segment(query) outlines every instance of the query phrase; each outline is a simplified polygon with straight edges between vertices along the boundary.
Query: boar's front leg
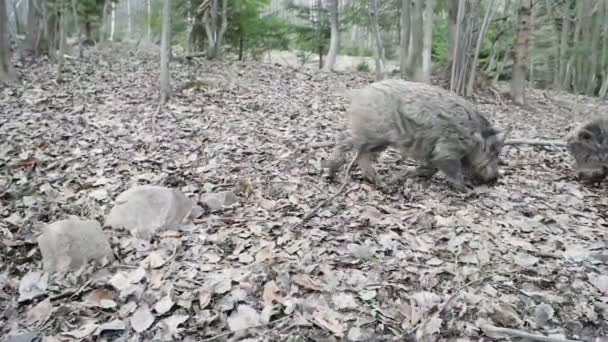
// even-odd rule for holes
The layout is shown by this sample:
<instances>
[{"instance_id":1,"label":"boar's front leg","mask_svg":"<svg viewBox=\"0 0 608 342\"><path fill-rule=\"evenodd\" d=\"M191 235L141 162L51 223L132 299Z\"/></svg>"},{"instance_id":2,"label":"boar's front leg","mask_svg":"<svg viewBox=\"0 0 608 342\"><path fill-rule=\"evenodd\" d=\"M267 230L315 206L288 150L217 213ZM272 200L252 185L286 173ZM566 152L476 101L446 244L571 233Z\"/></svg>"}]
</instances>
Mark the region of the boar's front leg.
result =
<instances>
[{"instance_id":1,"label":"boar's front leg","mask_svg":"<svg viewBox=\"0 0 608 342\"><path fill-rule=\"evenodd\" d=\"M452 145L440 142L435 147L430 161L432 165L442 171L446 176L448 182L455 191L462 192L468 191L464 184L464 180L463 169L461 159L461 155L458 151L454 149Z\"/></svg>"},{"instance_id":2,"label":"boar's front leg","mask_svg":"<svg viewBox=\"0 0 608 342\"><path fill-rule=\"evenodd\" d=\"M453 189L459 192L465 192L468 190L464 184L464 177L462 172L462 168L461 161L457 159L443 159L434 161L434 165L446 175L446 179Z\"/></svg>"},{"instance_id":3,"label":"boar's front leg","mask_svg":"<svg viewBox=\"0 0 608 342\"><path fill-rule=\"evenodd\" d=\"M357 163L362 172L364 178L379 188L382 185L379 176L373 166L373 164L376 160L379 153L370 151L360 150L357 159Z\"/></svg>"}]
</instances>

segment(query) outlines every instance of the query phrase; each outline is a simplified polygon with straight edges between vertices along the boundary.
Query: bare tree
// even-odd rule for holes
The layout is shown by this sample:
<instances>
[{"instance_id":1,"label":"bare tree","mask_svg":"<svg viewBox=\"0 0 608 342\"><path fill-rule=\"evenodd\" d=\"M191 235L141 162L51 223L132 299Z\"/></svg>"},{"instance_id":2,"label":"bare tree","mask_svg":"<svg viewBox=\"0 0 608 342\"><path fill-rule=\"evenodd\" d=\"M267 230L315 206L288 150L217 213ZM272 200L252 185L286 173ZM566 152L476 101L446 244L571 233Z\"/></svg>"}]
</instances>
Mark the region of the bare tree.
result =
<instances>
[{"instance_id":1,"label":"bare tree","mask_svg":"<svg viewBox=\"0 0 608 342\"><path fill-rule=\"evenodd\" d=\"M152 37L152 30L151 19L152 15L151 6L151 1L153 0L145 0L146 2L146 15L147 35L147 40L150 41L151 41Z\"/></svg>"},{"instance_id":2,"label":"bare tree","mask_svg":"<svg viewBox=\"0 0 608 342\"><path fill-rule=\"evenodd\" d=\"M82 30L78 13L77 8L77 0L71 0L72 12L73 15L75 28L77 33L78 41L79 53L79 57L82 58L83 56L83 47Z\"/></svg>"},{"instance_id":3,"label":"bare tree","mask_svg":"<svg viewBox=\"0 0 608 342\"><path fill-rule=\"evenodd\" d=\"M421 61L423 30L423 8L424 0L414 0L413 10L410 16L411 20L410 35L410 49L408 50L407 69L411 72L410 76L414 76L415 79L420 80L422 72L421 71Z\"/></svg>"},{"instance_id":4,"label":"bare tree","mask_svg":"<svg viewBox=\"0 0 608 342\"><path fill-rule=\"evenodd\" d=\"M421 55L422 59L421 64L421 72L419 80L430 84L431 67L432 47L433 15L435 4L435 0L428 0L425 2L425 6L423 14L423 41Z\"/></svg>"},{"instance_id":5,"label":"bare tree","mask_svg":"<svg viewBox=\"0 0 608 342\"><path fill-rule=\"evenodd\" d=\"M473 87L475 83L476 73L478 61L479 54L485 33L489 24L494 6L494 0L490 0L485 13L481 29L479 33L478 38L473 57L472 65L465 94L465 96L471 96L473 92Z\"/></svg>"},{"instance_id":6,"label":"bare tree","mask_svg":"<svg viewBox=\"0 0 608 342\"><path fill-rule=\"evenodd\" d=\"M339 18L338 0L330 0L329 3L330 18L331 34L330 45L325 66L325 70L332 71L335 65L340 43Z\"/></svg>"},{"instance_id":7,"label":"bare tree","mask_svg":"<svg viewBox=\"0 0 608 342\"><path fill-rule=\"evenodd\" d=\"M207 35L208 45L207 57L210 59L221 58L221 50L223 42L223 38L227 28L227 4L228 0L211 0L209 1L204 1L199 8L199 13L204 13L203 18L205 29Z\"/></svg>"},{"instance_id":8,"label":"bare tree","mask_svg":"<svg viewBox=\"0 0 608 342\"><path fill-rule=\"evenodd\" d=\"M14 74L11 61L10 36L9 32L8 13L7 5L5 0L0 0L0 81L10 79L14 77Z\"/></svg>"},{"instance_id":9,"label":"bare tree","mask_svg":"<svg viewBox=\"0 0 608 342\"><path fill-rule=\"evenodd\" d=\"M110 41L114 41L115 36L116 16L116 3L113 1L111 1L110 5L111 9L111 13L110 32Z\"/></svg>"},{"instance_id":10,"label":"bare tree","mask_svg":"<svg viewBox=\"0 0 608 342\"><path fill-rule=\"evenodd\" d=\"M480 0L459 0L455 22L455 30L451 49L452 53L451 62L450 90L462 95L466 95L466 81L472 72L472 65L471 58L474 54L474 50L475 46L474 42L479 30L479 16Z\"/></svg>"},{"instance_id":11,"label":"bare tree","mask_svg":"<svg viewBox=\"0 0 608 342\"><path fill-rule=\"evenodd\" d=\"M131 0L126 0L127 8L127 36L130 40L132 37L132 21L131 4Z\"/></svg>"},{"instance_id":12,"label":"bare tree","mask_svg":"<svg viewBox=\"0 0 608 342\"><path fill-rule=\"evenodd\" d=\"M164 0L163 6L162 19L161 51L160 81L161 99L161 104L165 104L168 100L171 94L169 69L171 40L171 0Z\"/></svg>"},{"instance_id":13,"label":"bare tree","mask_svg":"<svg viewBox=\"0 0 608 342\"><path fill-rule=\"evenodd\" d=\"M36 56L37 56L47 51L47 40L48 36L47 32L46 11L46 1L36 0L29 0L28 6L27 23L27 37L26 41L29 52Z\"/></svg>"},{"instance_id":14,"label":"bare tree","mask_svg":"<svg viewBox=\"0 0 608 342\"><path fill-rule=\"evenodd\" d=\"M376 47L376 77L379 81L384 78L385 64L385 58L384 45L381 33L378 22L377 13L378 15L378 7L377 0L369 0L368 9L369 16L370 20L370 24L372 31Z\"/></svg>"},{"instance_id":15,"label":"bare tree","mask_svg":"<svg viewBox=\"0 0 608 342\"><path fill-rule=\"evenodd\" d=\"M58 33L57 35L59 48L57 59L56 82L62 82L62 74L64 65L66 49L66 35L65 28L66 30L67 12L67 0L59 0L59 5L58 16L59 14L58 23Z\"/></svg>"},{"instance_id":16,"label":"bare tree","mask_svg":"<svg viewBox=\"0 0 608 342\"><path fill-rule=\"evenodd\" d=\"M410 43L410 14L411 0L401 0L400 27L400 71L402 78L407 78L409 72L407 68L408 66L407 61L408 51Z\"/></svg>"},{"instance_id":17,"label":"bare tree","mask_svg":"<svg viewBox=\"0 0 608 342\"><path fill-rule=\"evenodd\" d=\"M519 22L512 55L513 55L513 66L511 84L511 95L515 103L521 104L525 104L525 90L526 78L528 74L529 54L529 41L531 17L532 0L521 0L518 12L518 18Z\"/></svg>"}]
</instances>

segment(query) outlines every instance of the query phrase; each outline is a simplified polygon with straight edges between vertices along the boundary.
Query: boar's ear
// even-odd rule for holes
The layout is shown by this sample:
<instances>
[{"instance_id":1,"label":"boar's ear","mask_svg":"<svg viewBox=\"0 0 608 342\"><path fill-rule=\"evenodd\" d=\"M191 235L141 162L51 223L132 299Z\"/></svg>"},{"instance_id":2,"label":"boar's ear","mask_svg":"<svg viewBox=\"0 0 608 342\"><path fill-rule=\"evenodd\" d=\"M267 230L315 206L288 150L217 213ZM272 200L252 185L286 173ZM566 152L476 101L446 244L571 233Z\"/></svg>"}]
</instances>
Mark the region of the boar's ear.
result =
<instances>
[{"instance_id":1,"label":"boar's ear","mask_svg":"<svg viewBox=\"0 0 608 342\"><path fill-rule=\"evenodd\" d=\"M506 138L509 132L505 130L496 128L493 128L487 135L487 139L490 145L493 146L501 147L505 144Z\"/></svg>"}]
</instances>

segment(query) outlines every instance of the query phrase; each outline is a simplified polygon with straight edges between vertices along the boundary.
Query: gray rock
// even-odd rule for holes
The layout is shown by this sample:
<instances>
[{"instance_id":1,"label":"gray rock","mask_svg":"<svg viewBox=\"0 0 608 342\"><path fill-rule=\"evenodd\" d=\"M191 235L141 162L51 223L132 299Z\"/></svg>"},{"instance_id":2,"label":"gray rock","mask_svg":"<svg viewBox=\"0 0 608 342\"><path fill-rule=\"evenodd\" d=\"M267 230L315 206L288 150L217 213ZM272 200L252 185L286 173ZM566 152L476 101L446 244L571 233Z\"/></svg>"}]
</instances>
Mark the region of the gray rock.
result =
<instances>
[{"instance_id":1,"label":"gray rock","mask_svg":"<svg viewBox=\"0 0 608 342\"><path fill-rule=\"evenodd\" d=\"M191 214L199 213L201 209L197 206L194 201L185 196L181 191L164 187L151 185L143 185L134 187L124 192L117 197L114 206L106 218L105 224L114 228L123 228L129 230L131 234L139 238L147 239L151 237L159 231L173 229L179 229L184 220Z\"/></svg>"},{"instance_id":2,"label":"gray rock","mask_svg":"<svg viewBox=\"0 0 608 342\"><path fill-rule=\"evenodd\" d=\"M222 191L224 192L212 193L206 193L200 196L200 202L207 206L210 211L213 212L221 210L225 206L229 206L237 202L238 202L238 198L233 191Z\"/></svg>"},{"instance_id":3,"label":"gray rock","mask_svg":"<svg viewBox=\"0 0 608 342\"><path fill-rule=\"evenodd\" d=\"M108 261L114 260L114 256L108 240L104 234L100 224L94 220L86 220L70 219L58 221L44 227L42 233L38 238L38 243L42 256L44 270L50 274L58 272L63 273L76 270L85 264L91 261L103 262L104 258Z\"/></svg>"}]
</instances>

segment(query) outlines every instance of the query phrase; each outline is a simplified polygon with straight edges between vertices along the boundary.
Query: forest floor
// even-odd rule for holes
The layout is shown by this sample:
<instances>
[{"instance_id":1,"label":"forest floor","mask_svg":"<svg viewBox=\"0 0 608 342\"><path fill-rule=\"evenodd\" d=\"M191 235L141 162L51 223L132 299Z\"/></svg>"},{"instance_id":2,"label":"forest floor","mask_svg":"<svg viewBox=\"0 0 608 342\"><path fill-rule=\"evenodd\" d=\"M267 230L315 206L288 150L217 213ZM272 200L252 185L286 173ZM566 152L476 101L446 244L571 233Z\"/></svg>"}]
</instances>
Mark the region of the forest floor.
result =
<instances>
[{"instance_id":1,"label":"forest floor","mask_svg":"<svg viewBox=\"0 0 608 342\"><path fill-rule=\"evenodd\" d=\"M472 341L496 338L492 326L510 328L507 334L528 333L584 341L600 341L597 337L608 336L608 184L582 185L574 176L570 159L563 147L512 146L502 152L501 178L496 185L476 187L464 196L451 192L441 174L426 182L405 178L394 191L384 192L365 182L354 167L344 192L319 210L316 216L298 226L302 217L340 188L344 169L336 183L321 176L320 161L328 156L344 122L345 99L339 95L341 89L358 87L372 81L363 74L333 74L269 64L211 62L204 60L172 64L174 96L151 124L158 104L158 59L145 52L117 48L87 52L84 59L67 59L64 82L55 83L53 65L40 62L20 68L21 82L0 88L0 335L29 332L52 341L76 340L287 341ZM42 225L72 216L103 221L118 194L137 184L156 184L178 188L194 200L205 191L231 186L238 182L249 184L251 191L234 206L214 214L205 214L183 231L159 235L152 241L139 241L123 230L104 229L118 260L101 270L89 269L47 285L24 284L43 270L36 238ZM563 138L572 127L593 112L607 109L599 100L530 89L527 108L516 107L505 97L490 93L476 97L479 107L500 127L511 129L511 138ZM388 150L376 165L381 177L395 178L416 166ZM133 294L123 297L110 281L118 272L132 280ZM152 269L143 267L151 254L168 256ZM195 79L207 80L180 87ZM39 290L34 297L23 292Z\"/></svg>"}]
</instances>

